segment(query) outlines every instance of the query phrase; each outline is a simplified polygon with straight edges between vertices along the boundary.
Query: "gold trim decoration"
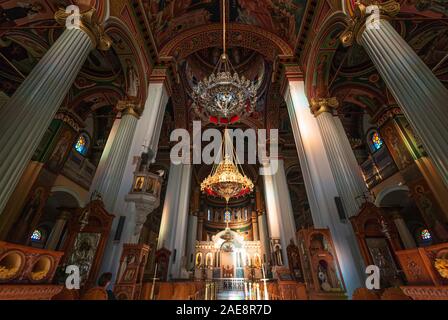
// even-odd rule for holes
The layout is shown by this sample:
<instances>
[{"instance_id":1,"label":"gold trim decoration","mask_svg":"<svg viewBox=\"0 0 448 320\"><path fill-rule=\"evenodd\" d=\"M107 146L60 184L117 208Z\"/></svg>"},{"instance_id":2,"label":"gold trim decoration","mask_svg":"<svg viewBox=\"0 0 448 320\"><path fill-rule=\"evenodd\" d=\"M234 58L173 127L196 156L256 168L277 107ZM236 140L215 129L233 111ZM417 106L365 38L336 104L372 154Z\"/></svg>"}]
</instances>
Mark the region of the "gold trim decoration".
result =
<instances>
[{"instance_id":1,"label":"gold trim decoration","mask_svg":"<svg viewBox=\"0 0 448 320\"><path fill-rule=\"evenodd\" d=\"M380 11L380 17L387 20L397 15L400 11L400 4L395 0L389 0L382 2L375 0L358 0L355 4L354 12L354 16L350 18L347 22L347 27L340 37L341 42L345 47L352 46L355 41L360 44L361 36L366 27L366 20L369 15L368 15L366 11L368 6L374 5L378 6Z\"/></svg>"},{"instance_id":2,"label":"gold trim decoration","mask_svg":"<svg viewBox=\"0 0 448 320\"><path fill-rule=\"evenodd\" d=\"M87 34L91 39L94 46L100 50L105 51L109 50L112 45L112 40L105 32L104 27L100 23L97 16L95 7L84 12L80 13L80 24L79 28ZM64 26L66 25L66 20L71 14L66 12L66 10L61 8L56 12L54 17L57 23Z\"/></svg>"},{"instance_id":3,"label":"gold trim decoration","mask_svg":"<svg viewBox=\"0 0 448 320\"><path fill-rule=\"evenodd\" d=\"M243 197L252 192L254 188L254 184L250 178L246 176L242 167L238 162L233 146L226 151L226 146L232 143L228 130L226 129L224 133L224 138L221 147L222 153L217 155L217 159L224 153L224 158L218 164L214 164L211 172L207 178L203 180L200 186L202 192L209 196L220 197L225 199L227 204L231 198L232 199Z\"/></svg>"},{"instance_id":4,"label":"gold trim decoration","mask_svg":"<svg viewBox=\"0 0 448 320\"><path fill-rule=\"evenodd\" d=\"M435 267L438 272L442 278L448 279L448 259L440 258L436 259L435 260Z\"/></svg>"},{"instance_id":5,"label":"gold trim decoration","mask_svg":"<svg viewBox=\"0 0 448 320\"><path fill-rule=\"evenodd\" d=\"M332 113L332 110L339 107L339 103L336 97L333 97L329 98L312 98L311 101L311 111L314 115L316 117L320 115L321 113L328 112Z\"/></svg>"},{"instance_id":6,"label":"gold trim decoration","mask_svg":"<svg viewBox=\"0 0 448 320\"><path fill-rule=\"evenodd\" d=\"M137 102L136 100L119 100L117 104L116 109L124 115L128 114L132 115L138 119L140 118L142 111L140 106Z\"/></svg>"}]
</instances>

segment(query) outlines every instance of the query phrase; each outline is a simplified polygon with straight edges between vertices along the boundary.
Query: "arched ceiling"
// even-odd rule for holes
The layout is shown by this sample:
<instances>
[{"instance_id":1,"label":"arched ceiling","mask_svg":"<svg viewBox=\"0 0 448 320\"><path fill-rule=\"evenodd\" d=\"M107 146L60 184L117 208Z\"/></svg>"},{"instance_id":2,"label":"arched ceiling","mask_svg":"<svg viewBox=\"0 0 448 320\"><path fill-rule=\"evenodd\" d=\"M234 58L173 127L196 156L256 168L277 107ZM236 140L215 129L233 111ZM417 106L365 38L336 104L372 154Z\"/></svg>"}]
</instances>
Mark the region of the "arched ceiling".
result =
<instances>
[{"instance_id":1,"label":"arched ceiling","mask_svg":"<svg viewBox=\"0 0 448 320\"><path fill-rule=\"evenodd\" d=\"M348 48L343 47L339 40L339 36L346 26L346 17L343 11L338 11L337 1L332 1L333 6L328 2L323 2L317 9L319 18L312 24L311 29L315 32L311 38L304 64L308 97L336 97L341 105L338 112L348 136L353 143L352 147L359 148L357 141L364 141L365 119L370 118L374 127L377 118L387 105L394 104L394 100L381 77L365 51L360 45L356 44ZM448 84L448 63L445 58L448 51L448 28L446 22L446 16L436 10L436 6L429 5L420 9L417 1L397 0L400 4L401 8L400 14L391 21L395 28L443 83ZM353 14L353 7L356 0L343 0L342 4L348 14ZM366 4L368 0L361 0Z\"/></svg>"},{"instance_id":2,"label":"arched ceiling","mask_svg":"<svg viewBox=\"0 0 448 320\"><path fill-rule=\"evenodd\" d=\"M61 33L61 27L56 25L53 16L58 7L64 7L73 3L85 8L95 6L114 42L113 48L107 52L92 51L64 103L83 119L101 109L101 117L107 109L113 114L114 105L124 94L124 75L129 67L128 62L132 62L140 77L143 101L146 97L147 78L154 64L162 63L165 56L174 58L180 82L173 95L167 118L175 119L168 126L188 127L194 117L189 110L190 103L187 92L193 78L199 79L209 73L221 48L222 0L72 0L15 1L1 0L0 5L2 12L0 23L0 89L10 96ZM300 61L306 77L307 87L311 97L316 94L326 94L338 97L342 103L350 104L350 113L355 114L354 107L373 115L391 99L383 82L362 48L356 45L350 49L342 48L338 41L338 35L345 22L344 10L350 14L354 0L332 0L326 1L304 0L227 0L230 54L240 72L252 79L258 78L264 64L264 84L260 93L260 105L254 115L243 125L254 127L277 127L285 121L281 111L282 97L278 84L269 81L276 67L275 62L279 56L287 56ZM448 84L448 63L439 64L443 59L448 49L448 34L445 20L441 20L443 14L427 8L416 9L416 1L400 0L402 11L394 23L401 34L442 81ZM360 121L358 116L345 120L347 131L355 135L356 121Z\"/></svg>"},{"instance_id":3,"label":"arched ceiling","mask_svg":"<svg viewBox=\"0 0 448 320\"><path fill-rule=\"evenodd\" d=\"M143 4L155 38L159 48L162 47L177 35L187 30L197 27L221 22L223 17L222 10L222 0L178 0L174 1L158 0L142 0ZM272 1L266 0L259 0L255 1L247 0L227 0L227 22L244 24L259 27L278 36L288 43L294 48L306 8L307 0Z\"/></svg>"}]
</instances>

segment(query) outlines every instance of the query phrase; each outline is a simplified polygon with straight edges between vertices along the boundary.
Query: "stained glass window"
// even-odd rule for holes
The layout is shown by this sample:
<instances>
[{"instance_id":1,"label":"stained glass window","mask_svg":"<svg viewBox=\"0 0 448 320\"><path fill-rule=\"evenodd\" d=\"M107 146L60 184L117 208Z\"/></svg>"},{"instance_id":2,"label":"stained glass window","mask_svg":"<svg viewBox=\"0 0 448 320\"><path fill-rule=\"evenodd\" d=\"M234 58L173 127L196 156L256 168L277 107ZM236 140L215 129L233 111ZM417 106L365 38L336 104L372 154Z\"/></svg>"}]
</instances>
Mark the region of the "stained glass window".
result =
<instances>
[{"instance_id":1,"label":"stained glass window","mask_svg":"<svg viewBox=\"0 0 448 320\"><path fill-rule=\"evenodd\" d=\"M31 236L31 240L35 242L37 242L41 241L42 237L42 235L41 231L37 230L34 230L34 231Z\"/></svg>"},{"instance_id":2,"label":"stained glass window","mask_svg":"<svg viewBox=\"0 0 448 320\"><path fill-rule=\"evenodd\" d=\"M231 213L230 211L226 211L225 214L225 222L230 222L231 220Z\"/></svg>"},{"instance_id":3,"label":"stained glass window","mask_svg":"<svg viewBox=\"0 0 448 320\"><path fill-rule=\"evenodd\" d=\"M427 241L431 240L432 238L432 237L428 229L424 229L422 230L420 235L422 240Z\"/></svg>"},{"instance_id":4,"label":"stained glass window","mask_svg":"<svg viewBox=\"0 0 448 320\"><path fill-rule=\"evenodd\" d=\"M81 135L80 135L74 147L76 151L83 155L87 155L88 145L87 137L83 134Z\"/></svg>"},{"instance_id":5,"label":"stained glass window","mask_svg":"<svg viewBox=\"0 0 448 320\"><path fill-rule=\"evenodd\" d=\"M373 147L375 151L380 149L383 145L383 142L381 138L378 133L379 132L374 132L371 139L372 141Z\"/></svg>"}]
</instances>

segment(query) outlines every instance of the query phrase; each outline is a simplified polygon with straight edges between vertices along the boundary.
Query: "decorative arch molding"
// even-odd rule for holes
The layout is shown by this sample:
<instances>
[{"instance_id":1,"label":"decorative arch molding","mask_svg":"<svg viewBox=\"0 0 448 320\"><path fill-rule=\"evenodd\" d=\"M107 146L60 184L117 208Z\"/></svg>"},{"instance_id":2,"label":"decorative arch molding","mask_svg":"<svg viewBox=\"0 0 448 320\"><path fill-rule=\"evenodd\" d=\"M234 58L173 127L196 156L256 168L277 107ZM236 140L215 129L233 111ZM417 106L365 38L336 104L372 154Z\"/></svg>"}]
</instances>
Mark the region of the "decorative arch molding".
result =
<instances>
[{"instance_id":1,"label":"decorative arch molding","mask_svg":"<svg viewBox=\"0 0 448 320\"><path fill-rule=\"evenodd\" d=\"M374 109L368 105L359 100L353 99L345 95L344 102L348 102L367 110L367 112L373 119L381 109L383 105L388 104L382 91L372 86L365 84L357 82L345 82L342 84L333 86L329 92L331 96L335 96L339 92L350 92L351 95L359 94L360 95L364 95L372 99L377 99L379 103L376 107L376 109Z\"/></svg>"},{"instance_id":2,"label":"decorative arch molding","mask_svg":"<svg viewBox=\"0 0 448 320\"><path fill-rule=\"evenodd\" d=\"M82 90L81 94L75 97L73 101L70 104L70 110L76 110L80 103L98 96L101 97L107 96L110 99L106 100L102 100L91 107L91 113L97 109L102 107L111 105L113 102L112 100L116 99L117 101L123 97L123 93L121 89L117 87L111 86L94 86L94 87L87 89Z\"/></svg>"},{"instance_id":3,"label":"decorative arch molding","mask_svg":"<svg viewBox=\"0 0 448 320\"><path fill-rule=\"evenodd\" d=\"M229 26L228 47L242 47L253 50L261 54L269 61L274 61L279 56L293 56L293 50L288 43L276 35L261 28L232 22ZM172 39L162 47L159 54L159 58L169 57L173 57L179 60L183 59L197 51L211 47L218 47L222 46L222 24L210 24L190 29L180 34Z\"/></svg>"},{"instance_id":4,"label":"decorative arch molding","mask_svg":"<svg viewBox=\"0 0 448 320\"><path fill-rule=\"evenodd\" d=\"M107 34L111 36L115 35L119 37L125 43L127 47L132 53L135 62L134 66L137 70L139 77L140 84L139 91L139 102L143 105L146 99L147 93L147 89L148 79L147 75L150 74L150 70L145 70L148 69L148 64L143 55L139 45L136 41L136 38L132 34L127 25L123 23L123 21L116 17L111 16L105 22L105 30ZM122 69L125 73L127 66L122 64Z\"/></svg>"},{"instance_id":5,"label":"decorative arch molding","mask_svg":"<svg viewBox=\"0 0 448 320\"><path fill-rule=\"evenodd\" d=\"M380 191L376 197L375 201L375 205L378 207L379 207L386 196L394 192L401 191L405 192L409 192L410 190L407 186L403 185L404 186L394 186L388 187Z\"/></svg>"},{"instance_id":6,"label":"decorative arch molding","mask_svg":"<svg viewBox=\"0 0 448 320\"><path fill-rule=\"evenodd\" d=\"M341 30L341 33L347 26L347 15L342 11L336 11L330 15L325 19L319 32L316 36L309 54L308 61L306 65L305 77L305 83L307 95L310 99L316 96L316 94L313 90L313 86L317 84L323 84L328 87L328 79L326 79L329 73L331 66L331 61L333 58L339 45L339 37L336 38L337 44L335 43L333 47L325 48L325 46L330 39L328 38L337 30ZM318 62L323 53L329 54L330 58L326 65L322 65Z\"/></svg>"},{"instance_id":7,"label":"decorative arch molding","mask_svg":"<svg viewBox=\"0 0 448 320\"><path fill-rule=\"evenodd\" d=\"M50 191L51 193L58 192L66 193L73 197L77 202L79 207L83 208L86 204L86 201L83 199L82 198L79 193L72 189L66 186L53 186Z\"/></svg>"},{"instance_id":8,"label":"decorative arch molding","mask_svg":"<svg viewBox=\"0 0 448 320\"><path fill-rule=\"evenodd\" d=\"M296 162L294 162L285 167L285 175L287 176L292 172L296 171L296 170L301 173L302 171L300 167L300 164Z\"/></svg>"}]
</instances>

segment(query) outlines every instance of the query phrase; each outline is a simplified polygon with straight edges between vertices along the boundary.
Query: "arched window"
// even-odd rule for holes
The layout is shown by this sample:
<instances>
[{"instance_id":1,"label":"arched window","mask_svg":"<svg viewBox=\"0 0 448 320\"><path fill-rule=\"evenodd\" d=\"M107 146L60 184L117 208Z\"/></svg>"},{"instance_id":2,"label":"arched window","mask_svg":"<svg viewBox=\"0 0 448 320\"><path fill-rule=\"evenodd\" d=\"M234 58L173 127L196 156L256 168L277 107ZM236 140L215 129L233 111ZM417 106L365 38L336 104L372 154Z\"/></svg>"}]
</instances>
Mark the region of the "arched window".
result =
<instances>
[{"instance_id":1,"label":"arched window","mask_svg":"<svg viewBox=\"0 0 448 320\"><path fill-rule=\"evenodd\" d=\"M41 231L37 229L35 230L34 230L31 236L31 241L34 242L40 242L42 239L42 231Z\"/></svg>"},{"instance_id":2,"label":"arched window","mask_svg":"<svg viewBox=\"0 0 448 320\"><path fill-rule=\"evenodd\" d=\"M209 208L207 211L207 215L208 221L211 221L212 220L211 211Z\"/></svg>"},{"instance_id":3,"label":"arched window","mask_svg":"<svg viewBox=\"0 0 448 320\"><path fill-rule=\"evenodd\" d=\"M224 222L228 223L229 222L231 221L231 212L227 210L225 213L225 217Z\"/></svg>"},{"instance_id":4,"label":"arched window","mask_svg":"<svg viewBox=\"0 0 448 320\"><path fill-rule=\"evenodd\" d=\"M89 144L89 137L85 134L81 134L78 138L78 139L74 147L77 152L84 156L86 155L88 150Z\"/></svg>"},{"instance_id":5,"label":"arched window","mask_svg":"<svg viewBox=\"0 0 448 320\"><path fill-rule=\"evenodd\" d=\"M380 136L378 132L377 131L373 131L371 135L371 143L373 151L375 151L381 149L383 145L383 141Z\"/></svg>"}]
</instances>

